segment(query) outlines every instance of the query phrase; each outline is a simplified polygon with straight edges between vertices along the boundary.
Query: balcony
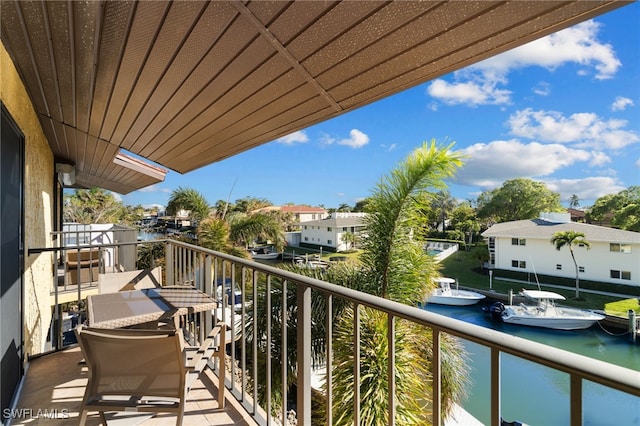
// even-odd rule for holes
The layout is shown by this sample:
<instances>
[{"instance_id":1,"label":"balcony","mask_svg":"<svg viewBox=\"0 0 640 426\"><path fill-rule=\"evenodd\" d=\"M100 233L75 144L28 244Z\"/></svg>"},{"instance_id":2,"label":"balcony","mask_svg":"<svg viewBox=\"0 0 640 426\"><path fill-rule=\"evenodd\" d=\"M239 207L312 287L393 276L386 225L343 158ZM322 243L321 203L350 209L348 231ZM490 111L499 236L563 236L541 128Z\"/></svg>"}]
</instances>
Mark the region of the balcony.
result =
<instances>
[{"instance_id":1,"label":"balcony","mask_svg":"<svg viewBox=\"0 0 640 426\"><path fill-rule=\"evenodd\" d=\"M433 338L432 357L427 361L433 378L431 399L424 402L433 424L452 424L446 417L442 399L442 340L451 336L471 341L490 349L491 424L501 424L500 388L502 355L510 355L566 373L570 390L567 404L571 425L583 425L583 383L592 382L640 398L640 372L634 371L519 338L355 291L320 280L172 240L157 242L135 242L128 245L155 244L153 264L162 266L163 285L191 285L218 299L221 307L203 320L194 317L185 322L195 340L207 334L214 320L223 320L234 327L235 337L227 340L227 378L227 408L222 412L215 409L217 391L212 371L207 371L188 398L190 402L184 417L184 424L279 424L291 414L286 403L276 408L272 403L274 394L288 395L295 405L298 424L309 425L319 422L312 415L312 393L314 373L326 376L325 387L321 387L325 419L332 419L332 402L335 398L332 374L334 342L332 315L328 314L322 319L324 333L321 357L312 357L312 345L318 350L317 334L312 334L312 322L320 326L312 307L321 300L329 314L338 303L350 304L354 312L352 345L354 384L361 381L360 313L366 309L381 313L387 321L389 345L386 367L389 399L388 424L395 425L395 344L394 327L403 320L431 330ZM58 414L75 419L84 387L82 367L77 364L81 357L78 348L65 339L64 317L69 315L62 306L56 306L51 332L56 352L40 356L32 360L16 409L13 424L20 424L21 418L37 414L37 410L59 409ZM283 354L295 354L296 377L290 377L274 363ZM286 313L267 316L265 332L258 336L250 321L257 316L260 303L267 312ZM81 321L85 318L82 301L90 289L79 286L75 313ZM362 388L353 385L354 423L358 424ZM257 357L262 347L278 348L280 353L266 351L263 365ZM164 424L167 416L159 416L143 424ZM292 396L285 383L296 383L296 394ZM48 250L65 250L53 249L30 250L30 254ZM258 394L258 387L266 396L261 399ZM239 300L225 295L238 295Z\"/></svg>"}]
</instances>

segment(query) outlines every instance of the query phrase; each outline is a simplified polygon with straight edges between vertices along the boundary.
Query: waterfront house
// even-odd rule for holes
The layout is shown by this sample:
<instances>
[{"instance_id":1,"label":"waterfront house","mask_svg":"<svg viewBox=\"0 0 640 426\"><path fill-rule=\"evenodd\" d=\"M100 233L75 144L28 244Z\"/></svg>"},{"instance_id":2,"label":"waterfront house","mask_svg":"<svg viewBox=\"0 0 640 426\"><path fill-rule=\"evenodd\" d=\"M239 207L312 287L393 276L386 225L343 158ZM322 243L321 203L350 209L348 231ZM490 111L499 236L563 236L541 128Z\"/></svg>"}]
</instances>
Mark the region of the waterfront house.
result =
<instances>
[{"instance_id":1,"label":"waterfront house","mask_svg":"<svg viewBox=\"0 0 640 426\"><path fill-rule=\"evenodd\" d=\"M301 246L319 250L321 249L335 252L344 251L353 248L350 243L344 240L344 235L348 233L353 234L358 238L365 228L364 220L366 213L353 213L333 212L330 217L321 220L309 221L301 224Z\"/></svg>"},{"instance_id":2,"label":"waterfront house","mask_svg":"<svg viewBox=\"0 0 640 426\"><path fill-rule=\"evenodd\" d=\"M62 251L57 237L62 229L62 189L98 187L124 194L162 182L168 169L187 173L459 69L627 4L623 1L579 2L246 2L94 1L80 2L3 0L1 4L0 81L1 136L0 153L0 195L2 250L0 262L0 422L7 423L30 359L64 347L66 340L53 338L60 332L61 308L50 301L57 300L56 267ZM325 283L286 276L292 286L299 285L297 411L299 424L310 424L309 290ZM572 382L572 424L580 424L582 377L637 394L638 386L633 377L582 363L562 363L545 358L554 348L527 356L555 368L569 368ZM197 256L174 256L172 250L196 250L168 241L166 271L167 283L195 283L181 261L203 259L230 263L274 275L280 272L219 254L198 251ZM349 293L348 298L433 327L460 335L469 335L468 327L380 300ZM487 333L472 339L489 345L497 356L503 351L518 355L521 347ZM499 416L499 361L492 370L492 418L497 425ZM440 424L439 381L434 380L433 419ZM77 358L47 370L51 374L77 365ZM79 306L85 296L83 287L76 286ZM232 396L248 404L248 395L235 392ZM331 294L347 296L344 290L326 287ZM247 417L257 417L261 410L251 408ZM439 377L440 363L434 363L434 377ZM208 291L212 280L198 282Z\"/></svg>"},{"instance_id":3,"label":"waterfront house","mask_svg":"<svg viewBox=\"0 0 640 426\"><path fill-rule=\"evenodd\" d=\"M578 266L580 279L636 286L640 286L640 233L570 221L570 213L542 213L538 219L513 221L496 224L481 234L488 242L490 257L489 268L569 278L575 278L575 267L568 248L562 248L559 252L551 242L553 235L560 231L574 231L583 233L592 246L588 249L582 245L573 248Z\"/></svg>"},{"instance_id":4,"label":"waterfront house","mask_svg":"<svg viewBox=\"0 0 640 426\"><path fill-rule=\"evenodd\" d=\"M328 214L327 210L321 207L315 207L303 205L284 205L282 206L269 206L255 210L254 212L261 212L278 211L286 215L292 215L296 223L299 223L322 219L326 218Z\"/></svg>"}]
</instances>

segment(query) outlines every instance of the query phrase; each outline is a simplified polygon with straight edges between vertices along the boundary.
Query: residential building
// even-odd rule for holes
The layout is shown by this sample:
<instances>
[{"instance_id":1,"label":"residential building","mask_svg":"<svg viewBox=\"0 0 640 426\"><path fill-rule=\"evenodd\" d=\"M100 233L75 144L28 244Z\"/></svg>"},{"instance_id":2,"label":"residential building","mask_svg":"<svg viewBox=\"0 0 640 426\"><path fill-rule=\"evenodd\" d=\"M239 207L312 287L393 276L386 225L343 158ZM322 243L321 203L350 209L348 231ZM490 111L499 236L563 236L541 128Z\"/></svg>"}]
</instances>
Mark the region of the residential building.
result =
<instances>
[{"instance_id":1,"label":"residential building","mask_svg":"<svg viewBox=\"0 0 640 426\"><path fill-rule=\"evenodd\" d=\"M551 242L554 233L562 231L576 231L584 234L587 241L591 244L590 248L578 245L573 248L581 279L601 282L640 286L640 233L570 221L570 213L542 213L538 219L513 221L495 224L481 235L488 241L490 256L489 264L491 268L570 278L575 278L575 267L568 247L557 250Z\"/></svg>"},{"instance_id":2,"label":"residential building","mask_svg":"<svg viewBox=\"0 0 640 426\"><path fill-rule=\"evenodd\" d=\"M361 235L365 228L364 220L366 213L348 213L334 212L330 217L320 220L304 222L301 226L301 246L337 252L347 250L352 248L351 243L345 241L343 237L347 233L353 234L357 237Z\"/></svg>"},{"instance_id":3,"label":"residential building","mask_svg":"<svg viewBox=\"0 0 640 426\"><path fill-rule=\"evenodd\" d=\"M323 219L327 217L328 213L326 209L319 207L315 207L303 205L285 205L281 206L269 206L256 210L256 212L278 211L284 214L290 214L295 218L295 222L300 223L310 221Z\"/></svg>"}]
</instances>

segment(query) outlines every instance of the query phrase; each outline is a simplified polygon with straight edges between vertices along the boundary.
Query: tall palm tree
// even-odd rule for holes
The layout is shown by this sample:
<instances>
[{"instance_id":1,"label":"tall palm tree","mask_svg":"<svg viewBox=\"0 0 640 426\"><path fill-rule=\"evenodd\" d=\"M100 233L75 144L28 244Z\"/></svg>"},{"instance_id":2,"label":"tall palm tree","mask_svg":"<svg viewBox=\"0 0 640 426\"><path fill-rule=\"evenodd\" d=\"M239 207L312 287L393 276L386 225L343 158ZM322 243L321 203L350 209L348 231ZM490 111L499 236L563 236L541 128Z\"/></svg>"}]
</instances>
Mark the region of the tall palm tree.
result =
<instances>
[{"instance_id":1,"label":"tall palm tree","mask_svg":"<svg viewBox=\"0 0 640 426\"><path fill-rule=\"evenodd\" d=\"M231 227L228 222L218 217L208 217L198 224L197 231L197 244L205 248L216 251L222 252L246 259L248 256L247 250L234 244L230 238L231 232Z\"/></svg>"},{"instance_id":2,"label":"tall palm tree","mask_svg":"<svg viewBox=\"0 0 640 426\"><path fill-rule=\"evenodd\" d=\"M417 193L442 187L444 178L451 176L461 161L460 156L450 151L452 145L440 148L433 141L415 150L409 157L378 184L367 205L367 234L361 246L363 250L361 262L338 264L321 274L317 270L297 269L298 273L314 276L333 283L414 306L423 301L430 290L438 267L424 252L421 242L412 240L410 225L417 209ZM396 320L395 327L396 423L406 425L428 424L431 420L430 408L424 401L429 400L432 380L430 370L432 334L430 330L404 320ZM312 299L312 359L321 362L325 345L324 319L327 314L334 318L333 421L334 425L353 424L353 306L345 301L334 301L332 312L327 313L323 298L319 295ZM361 342L360 420L362 424L388 425L387 347L386 316L369 308L360 308ZM445 412L462 397L466 372L463 351L457 341L449 336L443 336L442 347L442 399ZM283 355L279 349L280 340L274 339L269 349L262 341L258 343L259 359L264 360L265 350L271 350L272 364L272 391L278 392L282 385L279 381L281 368L289 369L288 377L295 377L296 344L287 344L288 353ZM280 287L276 285L272 287L271 307L267 308L263 303L257 303L257 316L249 320L249 336L265 336L266 318L273 317L272 331L276 329L277 315L282 311ZM295 337L295 292L290 287L287 296L289 338ZM266 300L265 286L259 285L259 300ZM265 384L257 384L259 390ZM282 402L282 394L276 399Z\"/></svg>"},{"instance_id":3,"label":"tall palm tree","mask_svg":"<svg viewBox=\"0 0 640 426\"><path fill-rule=\"evenodd\" d=\"M568 246L575 267L576 281L576 291L575 296L577 300L580 297L579 292L579 268L575 256L573 248L575 246L583 246L589 249L591 245L590 242L585 239L585 234L577 231L561 231L554 233L550 242L555 245L556 249L559 250L564 246Z\"/></svg>"},{"instance_id":4,"label":"tall palm tree","mask_svg":"<svg viewBox=\"0 0 640 426\"><path fill-rule=\"evenodd\" d=\"M439 213L440 221L442 225L442 232L446 232L446 220L450 212L454 209L456 205L456 201L454 197L452 197L449 191L439 191L435 196L433 200L433 205L434 209Z\"/></svg>"},{"instance_id":5,"label":"tall palm tree","mask_svg":"<svg viewBox=\"0 0 640 426\"><path fill-rule=\"evenodd\" d=\"M167 206L167 213L170 215L174 215L181 210L185 210L189 211L190 218L197 223L209 216L211 208L204 196L195 189L179 187L179 188L173 191L169 199Z\"/></svg>"},{"instance_id":6,"label":"tall palm tree","mask_svg":"<svg viewBox=\"0 0 640 426\"><path fill-rule=\"evenodd\" d=\"M238 213L231 215L227 219L230 225L230 233L229 238L233 241L239 244L244 244L246 247L255 240L268 240L273 244L276 251L279 252L283 250L285 241L284 230L285 224L281 222L277 214L264 212L252 214Z\"/></svg>"}]
</instances>

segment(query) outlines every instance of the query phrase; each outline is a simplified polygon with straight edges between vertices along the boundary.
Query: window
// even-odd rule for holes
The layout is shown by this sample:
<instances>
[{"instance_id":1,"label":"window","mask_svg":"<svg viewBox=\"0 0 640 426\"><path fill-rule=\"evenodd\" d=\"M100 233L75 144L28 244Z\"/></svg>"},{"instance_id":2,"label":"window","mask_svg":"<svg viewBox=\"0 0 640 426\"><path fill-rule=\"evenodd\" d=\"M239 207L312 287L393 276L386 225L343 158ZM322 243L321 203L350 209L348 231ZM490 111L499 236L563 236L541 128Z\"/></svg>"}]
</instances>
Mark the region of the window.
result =
<instances>
[{"instance_id":1,"label":"window","mask_svg":"<svg viewBox=\"0 0 640 426\"><path fill-rule=\"evenodd\" d=\"M332 245L332 240L328 239L330 240L327 240L327 244Z\"/></svg>"},{"instance_id":2,"label":"window","mask_svg":"<svg viewBox=\"0 0 640 426\"><path fill-rule=\"evenodd\" d=\"M632 272L628 271L610 270L610 277L614 279L616 279L631 280L631 273Z\"/></svg>"},{"instance_id":3,"label":"window","mask_svg":"<svg viewBox=\"0 0 640 426\"><path fill-rule=\"evenodd\" d=\"M526 267L526 261L512 260L512 267L516 268L520 268L525 269Z\"/></svg>"},{"instance_id":4,"label":"window","mask_svg":"<svg viewBox=\"0 0 640 426\"><path fill-rule=\"evenodd\" d=\"M308 241L309 240L308 237L303 238L306 240L304 241Z\"/></svg>"},{"instance_id":5,"label":"window","mask_svg":"<svg viewBox=\"0 0 640 426\"><path fill-rule=\"evenodd\" d=\"M343 227L342 230L343 232L347 232L347 227Z\"/></svg>"},{"instance_id":6,"label":"window","mask_svg":"<svg viewBox=\"0 0 640 426\"><path fill-rule=\"evenodd\" d=\"M526 261L520 261L519 263L519 267L525 269L526 267Z\"/></svg>"},{"instance_id":7,"label":"window","mask_svg":"<svg viewBox=\"0 0 640 426\"><path fill-rule=\"evenodd\" d=\"M562 266L561 264L557 264L556 266L556 270L562 270Z\"/></svg>"},{"instance_id":8,"label":"window","mask_svg":"<svg viewBox=\"0 0 640 426\"><path fill-rule=\"evenodd\" d=\"M307 228L306 224L304 227L305 231Z\"/></svg>"},{"instance_id":9,"label":"window","mask_svg":"<svg viewBox=\"0 0 640 426\"><path fill-rule=\"evenodd\" d=\"M329 226L327 229L328 232L331 232L332 230L331 226L330 228Z\"/></svg>"},{"instance_id":10,"label":"window","mask_svg":"<svg viewBox=\"0 0 640 426\"><path fill-rule=\"evenodd\" d=\"M512 238L512 245L518 245L522 246L526 245L526 239Z\"/></svg>"},{"instance_id":11,"label":"window","mask_svg":"<svg viewBox=\"0 0 640 426\"><path fill-rule=\"evenodd\" d=\"M610 252L631 253L631 246L632 245L628 244L610 243Z\"/></svg>"}]
</instances>

